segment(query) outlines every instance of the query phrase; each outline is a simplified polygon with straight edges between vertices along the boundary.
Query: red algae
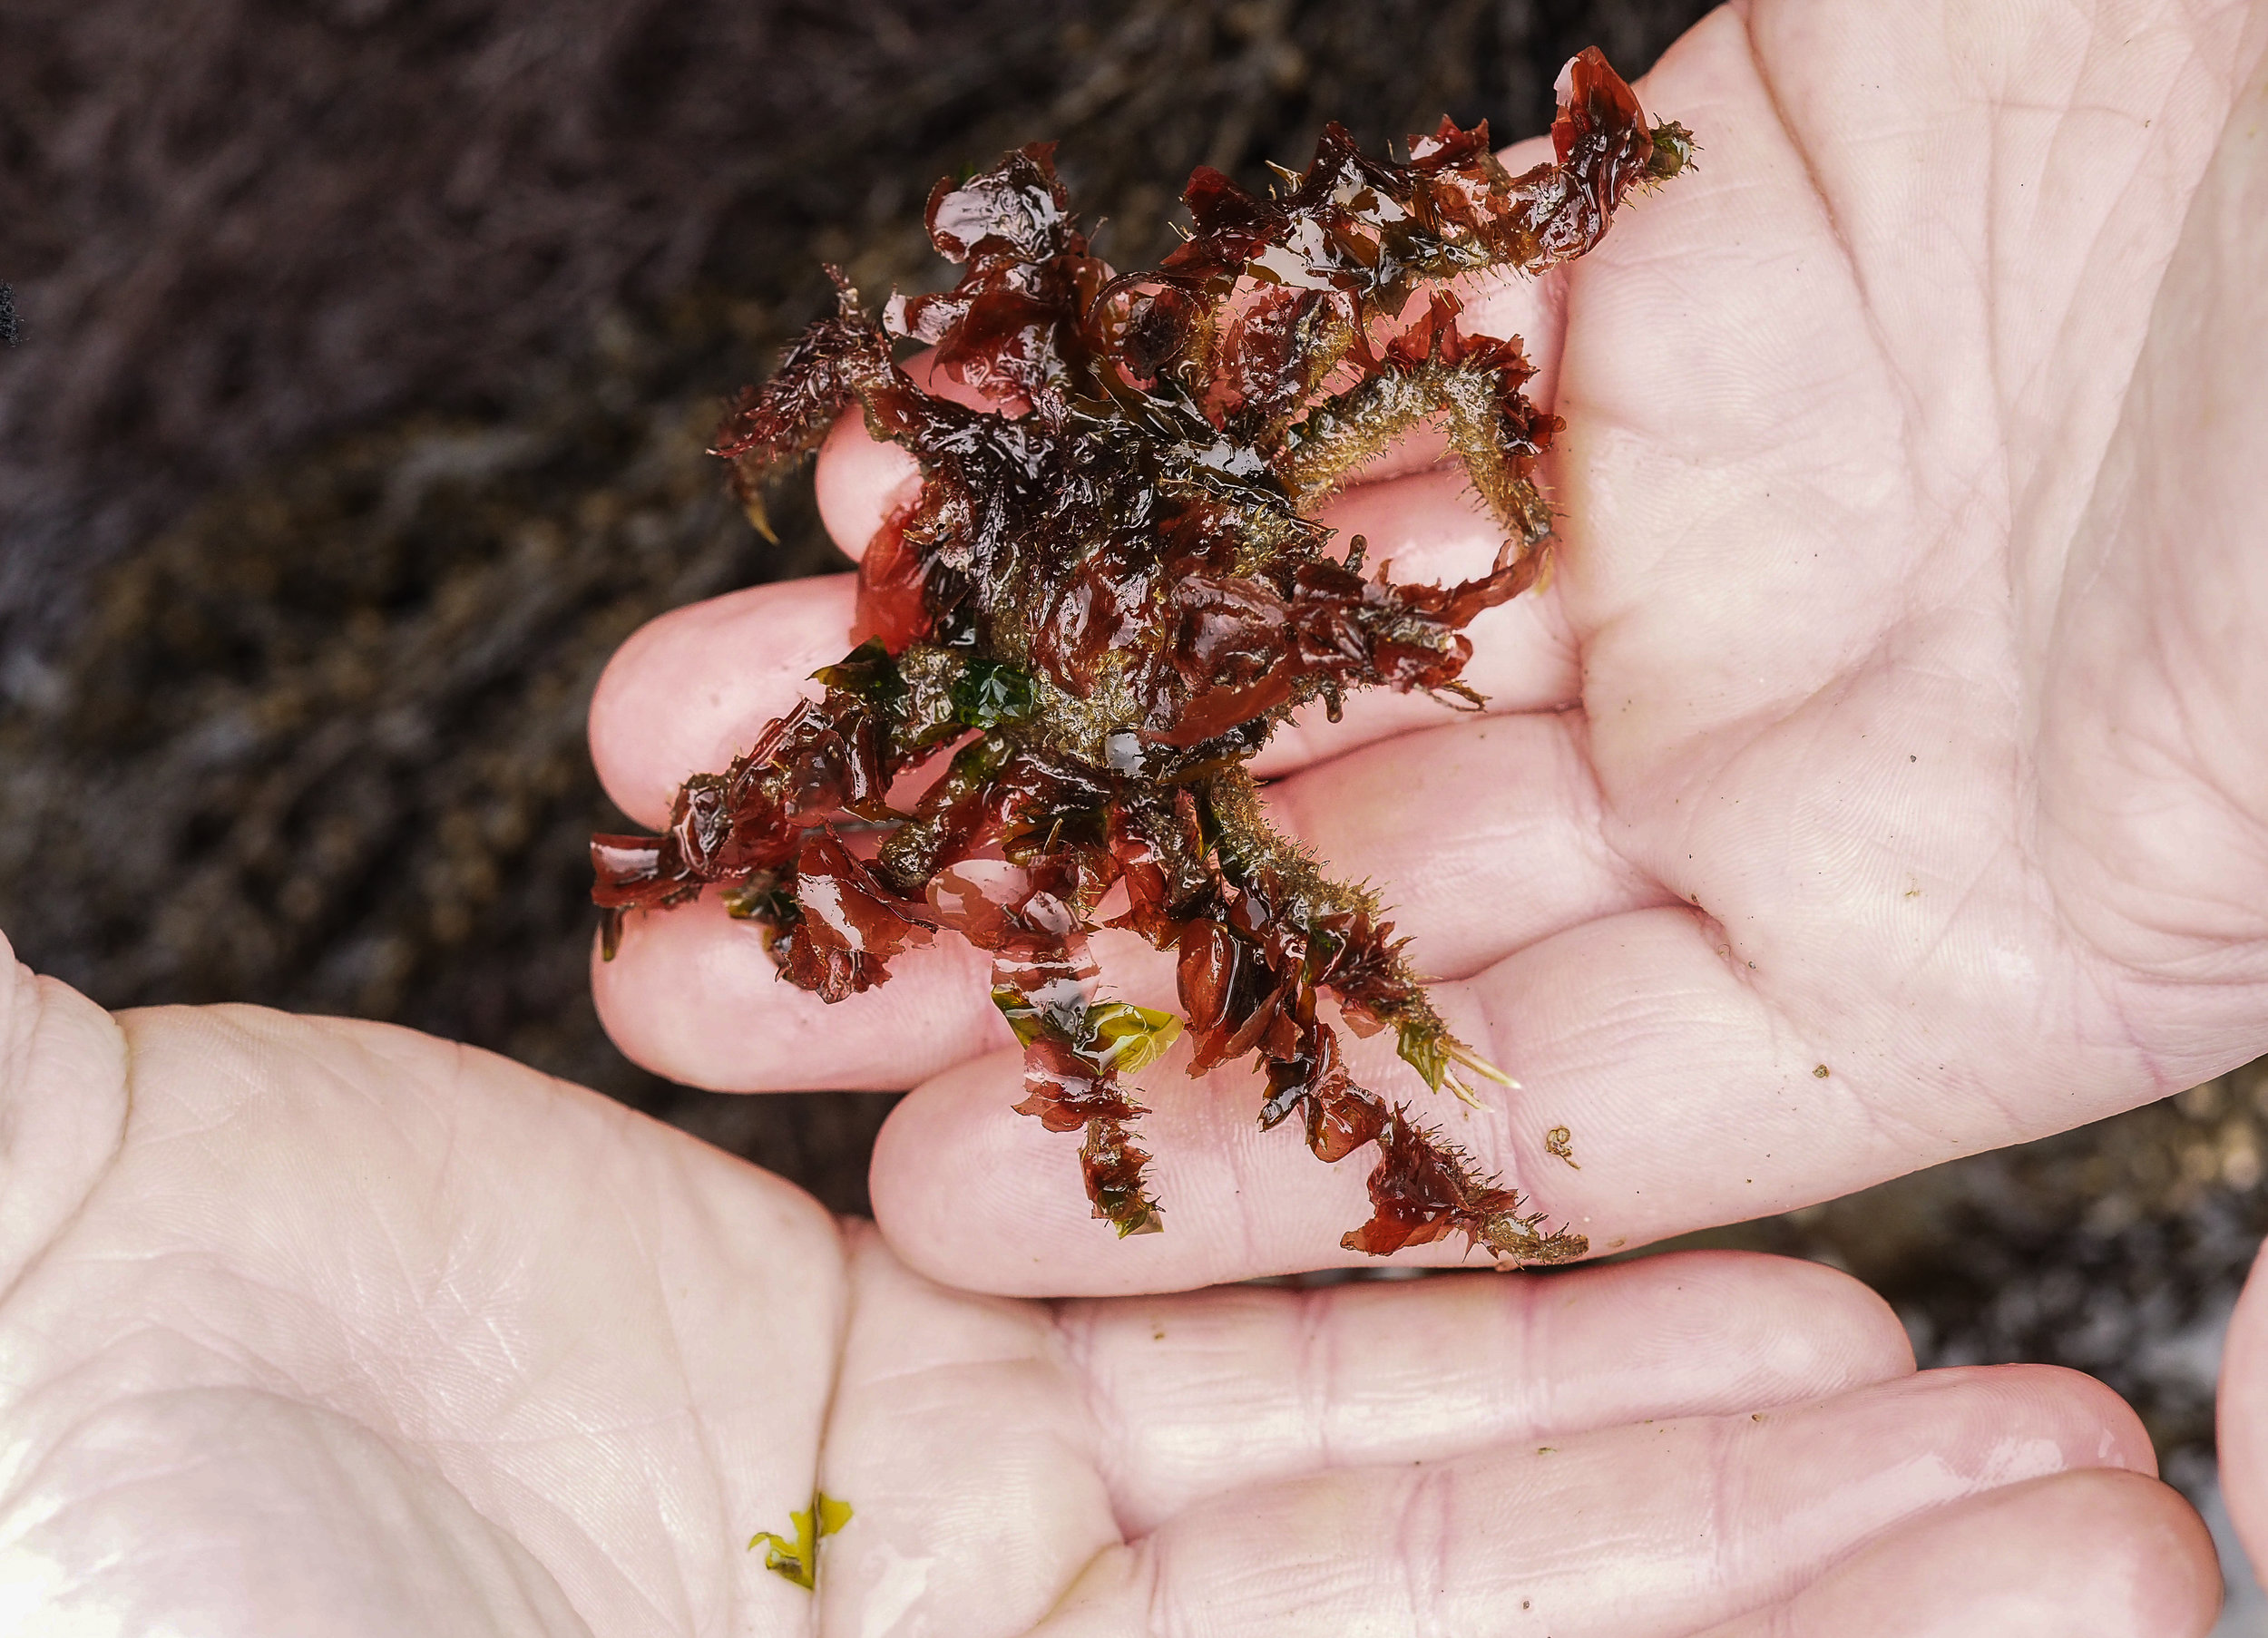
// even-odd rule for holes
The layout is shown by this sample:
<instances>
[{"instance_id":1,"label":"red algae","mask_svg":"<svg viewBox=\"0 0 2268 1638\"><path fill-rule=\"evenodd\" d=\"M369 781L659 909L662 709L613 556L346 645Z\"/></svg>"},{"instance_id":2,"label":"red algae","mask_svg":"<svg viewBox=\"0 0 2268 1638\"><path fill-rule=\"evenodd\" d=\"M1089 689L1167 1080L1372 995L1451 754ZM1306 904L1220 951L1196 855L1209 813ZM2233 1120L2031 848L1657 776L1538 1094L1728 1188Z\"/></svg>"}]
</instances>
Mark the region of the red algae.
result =
<instances>
[{"instance_id":1,"label":"red algae","mask_svg":"<svg viewBox=\"0 0 2268 1638\"><path fill-rule=\"evenodd\" d=\"M1692 137L1674 122L1655 125L1596 49L1576 58L1553 132L1555 161L1514 178L1492 155L1485 125L1411 139L1406 163L1368 157L1334 123L1308 169L1265 200L1206 168L1187 187L1192 233L1158 268L1119 274L1091 255L1042 143L932 192L926 219L934 248L964 271L953 290L889 302L879 323L837 272L838 308L794 344L769 383L743 394L716 445L759 528L764 489L855 406L871 434L910 451L923 475L918 499L887 522L860 564L855 648L728 769L688 780L661 836L596 836L591 846L610 957L631 913L683 903L710 887L766 941L782 978L834 1002L885 981L898 953L949 932L992 955L994 1000L1024 1048L1024 1113L1081 1140L1080 1171L1096 1214L1128 1234L1163 1225L1134 1127L1145 1111L1125 1082L1188 1031L1193 1074L1250 1057L1266 1073L1263 1127L1295 1121L1326 1163L1374 1145L1371 1217L1342 1243L1378 1256L1460 1233L1505 1261L1556 1263L1587 1252L1432 1131L1350 1079L1323 998L1358 1036L1386 1030L1428 1086L1473 1097L1460 1071L1503 1079L1448 1031L1373 892L1340 882L1266 823L1246 763L1296 707L1379 685L1480 705L1461 681L1471 619L1537 583L1551 525L1534 471L1559 423L1530 404L1520 342L1464 333L1457 300L1431 283L1491 268L1535 273L1589 251L1632 187L1688 168ZM1338 556L1312 511L1353 470L1420 423L1437 422L1508 538L1491 572L1451 587L1366 579L1360 536ZM1106 924L1176 952L1180 1017L1100 998L1088 935ZM934 346L938 368L989 402L977 409L923 391L895 361L898 342ZM909 812L886 801L900 775L943 763ZM871 858L845 845L851 829L880 834Z\"/></svg>"}]
</instances>

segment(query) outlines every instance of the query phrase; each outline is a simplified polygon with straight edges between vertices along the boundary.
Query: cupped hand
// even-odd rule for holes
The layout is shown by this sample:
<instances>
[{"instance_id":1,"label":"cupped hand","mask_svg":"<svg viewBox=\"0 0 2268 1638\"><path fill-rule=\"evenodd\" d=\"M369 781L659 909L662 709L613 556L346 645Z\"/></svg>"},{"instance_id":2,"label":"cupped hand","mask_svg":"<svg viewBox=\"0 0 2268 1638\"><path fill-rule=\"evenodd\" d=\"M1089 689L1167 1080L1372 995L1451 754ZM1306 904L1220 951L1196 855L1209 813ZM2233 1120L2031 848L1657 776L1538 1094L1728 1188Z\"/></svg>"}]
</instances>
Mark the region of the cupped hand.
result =
<instances>
[{"instance_id":1,"label":"cupped hand","mask_svg":"<svg viewBox=\"0 0 2268 1638\"><path fill-rule=\"evenodd\" d=\"M2268 500L2268 166L2258 74L2268 6L1760 0L1716 12L1671 51L1641 89L1647 109L1700 134L1700 171L1632 201L1600 249L1560 276L1478 295L1470 328L1526 336L1545 402L1568 423L1547 475L1564 522L1554 584L1483 619L1470 679L1494 699L1491 716L1454 718L1423 698L1362 697L1342 725L1296 724L1268 752L1273 812L1344 875L1381 885L1453 1027L1522 1084L1473 1117L1424 1094L1383 1050L1356 1054L1357 1078L1429 1111L1549 1214L1607 1249L1830 1196L1911 1168L2077 1124L2203 1079L2268 1045L2268 561L2258 521ZM1068 1146L1017 1115L1017 1054L989 1005L982 959L946 948L903 959L890 984L831 1009L776 980L756 937L709 905L641 918L597 988L611 1029L637 1058L709 1087L916 1086L883 1136L873 1183L885 1233L924 1272L1007 1292L1149 1290L1352 1260L1336 1239L1364 1216L1360 1156L1326 1171L1291 1133L1257 1134L1251 1077L1187 1081L1170 1058L1140 1078L1167 1233L1124 1244L1089 1217ZM665 617L625 647L593 707L594 755L623 807L657 824L683 775L728 760L843 648L851 594L842 580L759 589ZM1420 450L1338 498L1327 515L1411 580L1477 572L1498 542L1480 508ZM821 500L836 536L855 552L910 478L905 459L842 427L821 462ZM1133 1000L1172 1005L1170 968L1124 949L1104 971Z\"/></svg>"},{"instance_id":2,"label":"cupped hand","mask_svg":"<svg viewBox=\"0 0 2268 1638\"><path fill-rule=\"evenodd\" d=\"M1431 1632L1608 1634L2019 1633L2191 1638L2210 1623L2218 1585L2203 1527L2161 1485L2132 1414L2087 1378L2031 1367L1916 1373L1897 1322L1864 1289L1822 1268L1706 1253L1548 1277L1045 1304L948 1292L777 1179L597 1097L496 1058L394 1029L233 1008L108 1014L16 967L0 946L0 1630L31 1638L81 1634L623 1634ZM820 1554L816 1602L747 1549L819 1489L854 1509Z\"/></svg>"}]
</instances>

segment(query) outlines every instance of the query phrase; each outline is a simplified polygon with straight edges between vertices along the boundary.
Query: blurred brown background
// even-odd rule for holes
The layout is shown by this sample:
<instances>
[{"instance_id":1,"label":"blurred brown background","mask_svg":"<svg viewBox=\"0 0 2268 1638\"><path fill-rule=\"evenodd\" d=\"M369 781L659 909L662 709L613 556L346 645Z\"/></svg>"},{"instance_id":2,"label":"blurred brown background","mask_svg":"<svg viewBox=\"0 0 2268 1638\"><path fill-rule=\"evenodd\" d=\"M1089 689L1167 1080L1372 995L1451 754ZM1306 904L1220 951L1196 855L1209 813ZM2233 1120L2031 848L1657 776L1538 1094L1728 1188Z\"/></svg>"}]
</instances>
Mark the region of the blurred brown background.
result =
<instances>
[{"instance_id":1,"label":"blurred brown background","mask_svg":"<svg viewBox=\"0 0 2268 1638\"><path fill-rule=\"evenodd\" d=\"M1452 113L1510 139L1544 128L1559 64L1592 42L1634 76L1706 8L1691 0L1256 0L1250 4L866 0L12 0L0 17L0 278L15 283L24 339L0 356L0 920L23 958L112 1005L227 999L391 1019L503 1050L698 1130L856 1210L867 1146L889 1100L869 1093L734 1100L671 1087L625 1064L600 1033L585 993L587 834L619 823L594 785L581 741L587 695L613 645L658 610L735 586L837 565L805 502L768 547L727 505L701 444L728 394L819 308L826 258L870 290L934 280L917 219L930 180L1021 141L1052 137L1081 210L1122 262L1160 252L1181 177L1201 161L1259 182L1266 160L1297 165L1329 117L1374 145ZM2204 1487L2218 1332L2267 1216L2268 1079L2258 1068L2118 1122L1711 1238L1835 1260L1885 1291L1931 1361L2057 1359L2102 1375L2139 1403L2179 1477Z\"/></svg>"}]
</instances>

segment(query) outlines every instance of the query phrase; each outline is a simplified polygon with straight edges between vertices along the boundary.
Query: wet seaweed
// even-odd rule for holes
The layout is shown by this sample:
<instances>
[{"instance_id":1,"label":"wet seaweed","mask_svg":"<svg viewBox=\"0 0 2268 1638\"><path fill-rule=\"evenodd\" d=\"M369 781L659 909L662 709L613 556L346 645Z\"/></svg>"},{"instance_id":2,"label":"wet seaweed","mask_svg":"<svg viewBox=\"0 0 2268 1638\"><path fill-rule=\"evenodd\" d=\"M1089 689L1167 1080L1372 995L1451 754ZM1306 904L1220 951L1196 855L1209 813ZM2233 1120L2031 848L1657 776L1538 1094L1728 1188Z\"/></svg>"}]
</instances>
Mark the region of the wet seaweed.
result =
<instances>
[{"instance_id":1,"label":"wet seaweed","mask_svg":"<svg viewBox=\"0 0 2268 1638\"><path fill-rule=\"evenodd\" d=\"M1359 1036L1385 1030L1428 1086L1478 1101L1467 1077L1505 1079L1449 1031L1374 892L1339 882L1267 823L1246 763L1296 708L1381 685L1469 707L1467 623L1539 582L1552 525L1535 471L1559 424L1524 395L1532 371L1517 339L1466 334L1444 279L1491 268L1539 273L1596 247L1628 191L1691 164L1691 133L1653 122L1596 49L1572 63L1548 162L1515 178L1494 157L1485 124L1413 138L1403 162L1367 156L1334 123L1306 169L1266 200L1201 167L1184 193L1193 229L1157 268L1118 273L1092 253L1042 143L933 191L926 217L932 245L963 272L952 290L890 300L879 320L838 271L836 309L797 341L770 381L742 395L716 446L754 523L766 526L765 493L851 410L920 463L919 496L888 522L861 561L855 647L728 770L689 779L660 836L598 835L591 845L610 956L631 912L679 905L711 888L767 941L782 978L834 1002L885 981L895 956L948 931L992 954L994 999L1024 1048L1024 1113L1082 1139L1080 1168L1096 1214L1128 1234L1162 1226L1126 1077L1188 1030L1193 1075L1250 1056L1265 1069L1264 1127L1295 1120L1325 1162L1374 1144L1371 1219L1343 1240L1378 1256L1459 1232L1502 1259L1553 1263L1589 1249L1411 1116L1352 1081L1322 999ZM1489 573L1447 588L1366 578L1360 536L1337 553L1315 506L1363 463L1426 423L1438 424L1507 538ZM1088 934L1107 924L1177 953L1180 1018L1100 998ZM981 409L924 389L897 360L903 344L934 347L935 368L987 401ZM891 801L903 776L943 764L908 808Z\"/></svg>"}]
</instances>

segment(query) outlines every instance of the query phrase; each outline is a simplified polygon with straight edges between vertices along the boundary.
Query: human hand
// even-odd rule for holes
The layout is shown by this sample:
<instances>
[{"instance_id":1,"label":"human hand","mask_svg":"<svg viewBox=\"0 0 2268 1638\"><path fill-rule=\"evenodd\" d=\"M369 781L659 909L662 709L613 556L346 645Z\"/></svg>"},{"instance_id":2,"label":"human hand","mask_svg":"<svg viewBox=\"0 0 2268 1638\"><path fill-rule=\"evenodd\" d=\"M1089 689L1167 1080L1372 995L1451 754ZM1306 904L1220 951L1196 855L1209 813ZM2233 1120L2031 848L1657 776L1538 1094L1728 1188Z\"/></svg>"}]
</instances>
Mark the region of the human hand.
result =
<instances>
[{"instance_id":1,"label":"human hand","mask_svg":"<svg viewBox=\"0 0 2268 1638\"><path fill-rule=\"evenodd\" d=\"M2220 1485L2231 1520L2254 1568L2268 1571L2268 1249L2260 1253L2231 1318L2224 1344L2215 1410Z\"/></svg>"},{"instance_id":2,"label":"human hand","mask_svg":"<svg viewBox=\"0 0 2268 1638\"><path fill-rule=\"evenodd\" d=\"M1527 336L1542 399L1568 421L1549 479L1566 522L1557 583L1484 618L1469 680L1494 697L1492 717L1452 719L1425 699L1357 697L1344 725L1288 729L1269 752L1274 814L1346 875L1381 883L1455 1029L1524 1083L1486 1117L1429 1107L1549 1214L1608 1248L1830 1196L1913 1167L2078 1123L2205 1077L2268 1044L2268 554L2255 544L2267 396L2256 95L2229 121L2268 34L2263 7L1759 4L1716 13L1671 52L1643 88L1646 106L1701 133L1701 170L1628 208L1599 251L1559 275L1479 299L1470 328ZM920 1086L883 1135L873 1182L884 1230L925 1272L1006 1291L1157 1289L1349 1260L1336 1236L1364 1215L1359 1162L1322 1172L1294 1136L1253 1131L1254 1085L1188 1083L1166 1062L1141 1079L1168 1233L1123 1244L1088 1217L1066 1145L1016 1115L1016 1053L987 1004L982 959L948 948L902 957L890 984L831 1009L775 980L757 939L709 906L644 917L597 988L611 1029L636 1058L709 1087ZM685 774L722 765L842 647L851 594L839 580L757 589L658 620L618 656L593 707L593 753L622 806L655 824ZM1410 580L1476 572L1497 542L1457 475L1419 471L1348 491L1328 514ZM904 457L839 428L818 475L830 527L855 551L908 477ZM1129 999L1172 1005L1168 966L1121 946L1104 965ZM1356 1046L1356 1078L1427 1108L1423 1092L1375 1041ZM1579 1171L1543 1146L1564 1126Z\"/></svg>"},{"instance_id":3,"label":"human hand","mask_svg":"<svg viewBox=\"0 0 2268 1638\"><path fill-rule=\"evenodd\" d=\"M2186 1638L2209 1625L2218 1586L2202 1527L2162 1485L2133 1415L2087 1378L2039 1367L1914 1373L1902 1333L1879 1300L1828 1270L1768 1258L1697 1253L1560 1276L1040 1305L938 1288L779 1180L595 1097L492 1056L391 1028L231 1008L107 1014L15 966L0 941L0 1626L10 1633L737 1634L811 1631L810 1599L743 1545L826 1490L855 1512L822 1551L816 1631L853 1633L1429 1631L1630 1634L1710 1631L1829 1634L2043 1632Z\"/></svg>"}]
</instances>

